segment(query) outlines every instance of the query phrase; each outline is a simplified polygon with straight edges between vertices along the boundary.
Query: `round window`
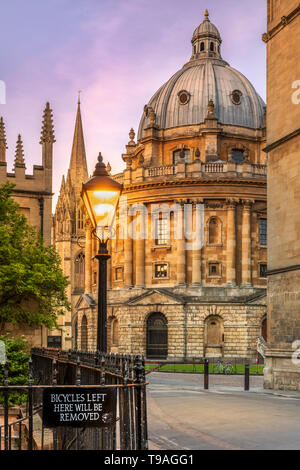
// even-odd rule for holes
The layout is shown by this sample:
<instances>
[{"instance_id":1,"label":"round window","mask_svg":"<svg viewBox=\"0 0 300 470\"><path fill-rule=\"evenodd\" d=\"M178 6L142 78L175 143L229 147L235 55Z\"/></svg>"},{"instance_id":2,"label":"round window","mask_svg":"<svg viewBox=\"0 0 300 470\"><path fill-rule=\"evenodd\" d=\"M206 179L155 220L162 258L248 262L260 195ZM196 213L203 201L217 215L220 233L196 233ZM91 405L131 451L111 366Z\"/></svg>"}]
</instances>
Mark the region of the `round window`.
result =
<instances>
[{"instance_id":1,"label":"round window","mask_svg":"<svg viewBox=\"0 0 300 470\"><path fill-rule=\"evenodd\" d=\"M243 95L243 93L239 90L234 90L231 95L231 99L233 103L233 104L238 105L241 103L241 98Z\"/></svg>"},{"instance_id":2,"label":"round window","mask_svg":"<svg viewBox=\"0 0 300 470\"><path fill-rule=\"evenodd\" d=\"M179 101L181 105L184 105L188 103L190 99L190 94L186 91L182 90L184 91L179 92L178 95Z\"/></svg>"}]
</instances>

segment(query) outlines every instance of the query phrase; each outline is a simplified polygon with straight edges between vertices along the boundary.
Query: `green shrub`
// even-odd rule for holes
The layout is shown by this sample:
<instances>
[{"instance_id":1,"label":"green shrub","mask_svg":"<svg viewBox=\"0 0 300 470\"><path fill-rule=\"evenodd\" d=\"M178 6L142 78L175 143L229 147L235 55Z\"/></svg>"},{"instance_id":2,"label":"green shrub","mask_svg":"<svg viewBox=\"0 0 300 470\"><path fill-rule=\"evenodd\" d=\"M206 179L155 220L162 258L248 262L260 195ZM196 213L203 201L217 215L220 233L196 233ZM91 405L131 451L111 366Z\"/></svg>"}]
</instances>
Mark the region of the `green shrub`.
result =
<instances>
[{"instance_id":1,"label":"green shrub","mask_svg":"<svg viewBox=\"0 0 300 470\"><path fill-rule=\"evenodd\" d=\"M28 364L30 355L28 345L24 338L11 338L7 335L0 337L0 340L5 343L6 351L6 356L8 363L8 385L27 385L28 383L29 364ZM19 405L27 401L27 392L11 391L9 394L9 405ZM0 365L0 385L4 385L4 365ZM0 403L4 404L4 398L3 393L0 393Z\"/></svg>"}]
</instances>

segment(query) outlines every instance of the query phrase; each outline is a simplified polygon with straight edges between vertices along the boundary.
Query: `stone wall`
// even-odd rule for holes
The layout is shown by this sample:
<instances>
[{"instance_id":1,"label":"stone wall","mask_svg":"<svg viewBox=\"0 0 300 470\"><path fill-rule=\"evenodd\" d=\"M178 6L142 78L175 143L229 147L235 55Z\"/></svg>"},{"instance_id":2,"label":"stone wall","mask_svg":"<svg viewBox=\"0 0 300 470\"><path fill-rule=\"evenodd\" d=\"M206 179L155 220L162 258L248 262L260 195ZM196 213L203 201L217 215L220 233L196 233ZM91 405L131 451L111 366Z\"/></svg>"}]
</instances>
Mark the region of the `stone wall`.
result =
<instances>
[{"instance_id":1,"label":"stone wall","mask_svg":"<svg viewBox=\"0 0 300 470\"><path fill-rule=\"evenodd\" d=\"M300 27L300 9L298 0L285 1L268 0L268 31L263 37L267 45L268 63L267 78L268 96L267 119L268 183L268 344L265 372L265 388L300 390L300 365L292 361L293 349L293 342L300 339L300 293L299 289L300 267L300 217L299 213L300 195L299 187L300 169L299 159L300 153L300 130L299 126L300 104L295 98L298 80L300 82L300 45L299 41Z\"/></svg>"}]
</instances>

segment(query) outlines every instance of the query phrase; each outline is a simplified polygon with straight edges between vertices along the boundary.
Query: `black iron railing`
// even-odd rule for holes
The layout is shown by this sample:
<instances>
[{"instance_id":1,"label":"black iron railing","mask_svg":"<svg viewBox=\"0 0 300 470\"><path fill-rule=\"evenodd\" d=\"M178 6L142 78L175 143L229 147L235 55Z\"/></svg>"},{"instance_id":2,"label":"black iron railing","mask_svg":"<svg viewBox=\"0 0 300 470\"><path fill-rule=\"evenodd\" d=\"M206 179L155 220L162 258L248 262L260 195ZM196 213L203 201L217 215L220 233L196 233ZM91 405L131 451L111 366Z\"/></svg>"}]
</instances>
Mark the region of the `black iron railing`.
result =
<instances>
[{"instance_id":1,"label":"black iron railing","mask_svg":"<svg viewBox=\"0 0 300 470\"><path fill-rule=\"evenodd\" d=\"M8 385L8 364L5 365L4 384L0 388L4 404L4 424L0 426L0 450L24 449L83 450L146 450L148 445L146 397L146 386L144 360L141 356L113 355L102 355L97 353L34 348L30 359L28 385ZM98 386L117 389L117 399L116 406L117 420L113 425L102 428L85 428L61 427L50 429L44 427L42 417L42 402L43 390L50 387L66 388L72 385L77 387ZM26 396L26 404L20 407L20 415L14 422L9 422L9 395L16 392Z\"/></svg>"}]
</instances>

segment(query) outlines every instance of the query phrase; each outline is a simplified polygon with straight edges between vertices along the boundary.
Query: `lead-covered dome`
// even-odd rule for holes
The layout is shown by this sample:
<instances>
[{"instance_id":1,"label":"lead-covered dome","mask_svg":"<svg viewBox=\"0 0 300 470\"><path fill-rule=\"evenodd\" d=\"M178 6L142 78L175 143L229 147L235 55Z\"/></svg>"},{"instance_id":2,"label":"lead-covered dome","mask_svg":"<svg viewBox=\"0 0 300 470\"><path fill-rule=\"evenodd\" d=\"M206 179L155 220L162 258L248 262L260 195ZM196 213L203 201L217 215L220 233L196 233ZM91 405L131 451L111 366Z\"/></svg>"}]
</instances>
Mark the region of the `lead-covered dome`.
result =
<instances>
[{"instance_id":1,"label":"lead-covered dome","mask_svg":"<svg viewBox=\"0 0 300 470\"><path fill-rule=\"evenodd\" d=\"M144 129L148 127L155 112L155 124L164 129L182 126L196 125L204 122L207 114L208 101L213 100L215 107L215 114L221 124L257 129L261 128L264 124L265 117L265 104L252 85L246 77L223 60L221 56L220 47L222 41L218 30L210 21L206 11L204 22L195 30L192 41L193 51L190 61L180 70L171 77L169 81L161 87L146 106L139 126L138 139L144 137Z\"/></svg>"}]
</instances>

